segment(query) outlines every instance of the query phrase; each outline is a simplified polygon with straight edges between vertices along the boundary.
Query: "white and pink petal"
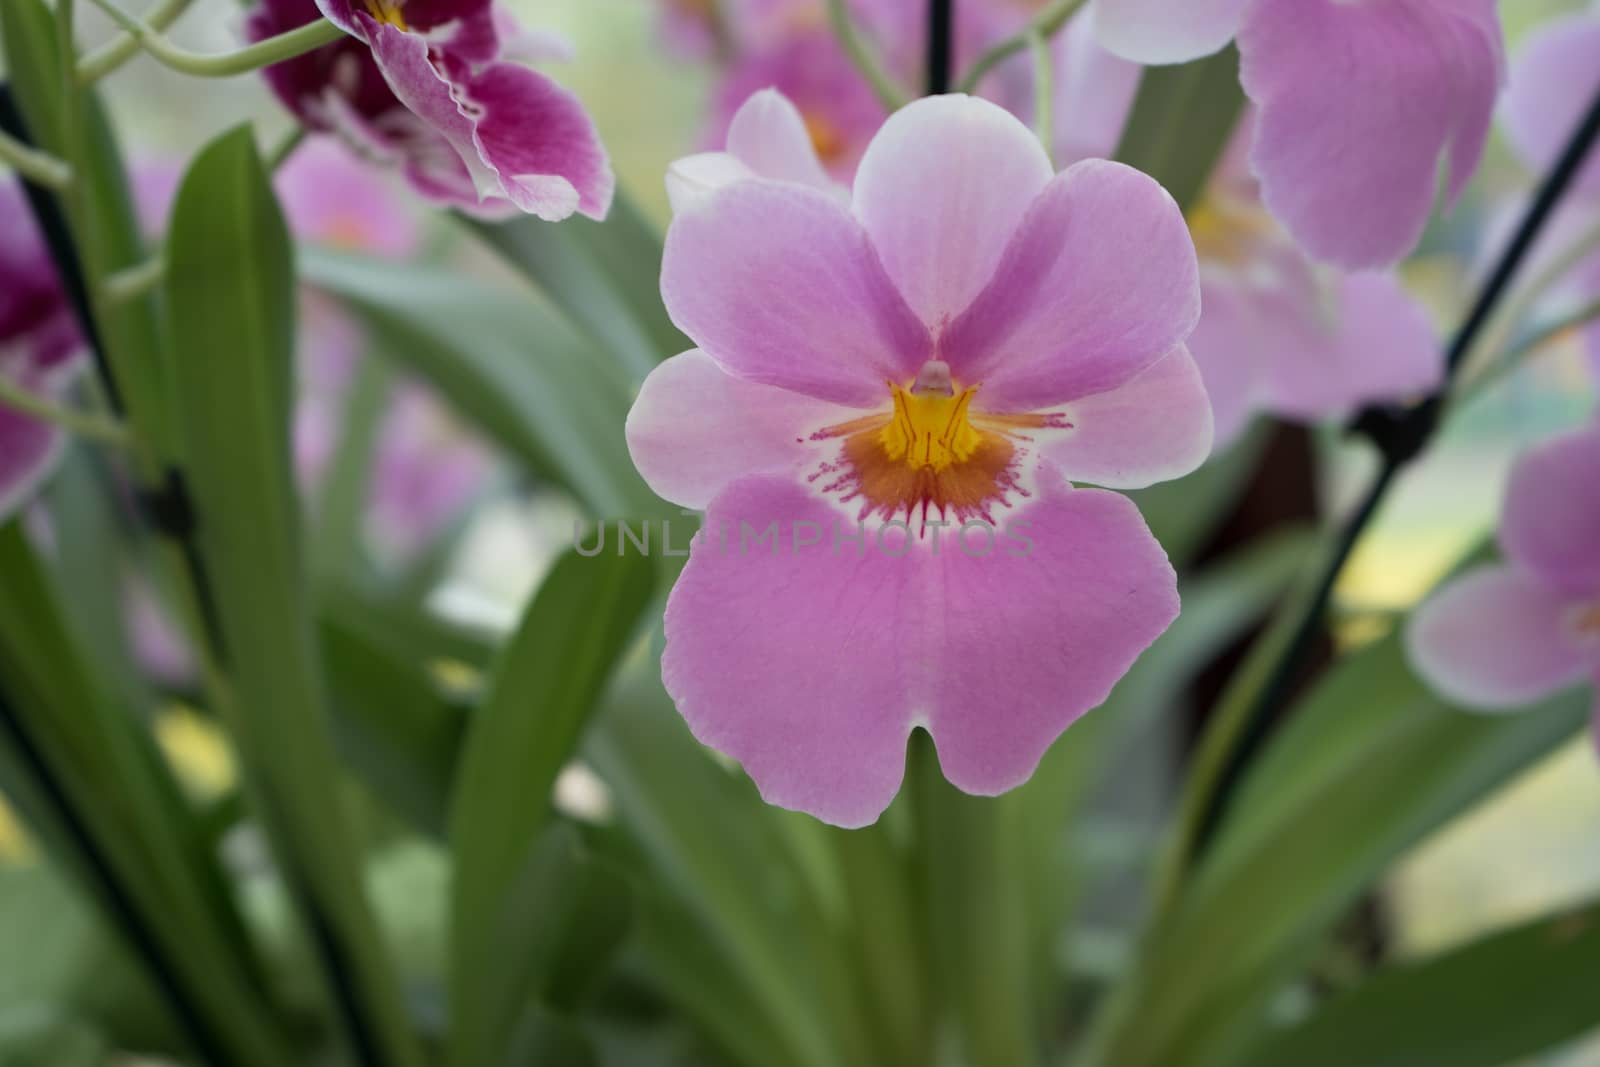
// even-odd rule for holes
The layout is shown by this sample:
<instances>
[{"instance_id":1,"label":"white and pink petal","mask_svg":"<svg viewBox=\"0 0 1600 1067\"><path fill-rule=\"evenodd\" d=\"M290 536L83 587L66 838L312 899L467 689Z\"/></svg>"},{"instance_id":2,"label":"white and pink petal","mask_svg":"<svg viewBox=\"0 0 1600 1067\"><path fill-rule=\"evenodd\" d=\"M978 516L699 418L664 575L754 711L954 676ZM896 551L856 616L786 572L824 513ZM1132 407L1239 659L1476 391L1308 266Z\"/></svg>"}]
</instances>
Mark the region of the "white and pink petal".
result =
<instances>
[{"instance_id":1,"label":"white and pink petal","mask_svg":"<svg viewBox=\"0 0 1600 1067\"><path fill-rule=\"evenodd\" d=\"M732 184L696 201L676 217L667 234L662 271L662 297L673 322L724 370L749 381L781 387L833 402L864 407L880 407L888 396L886 381L910 381L931 354L932 341L886 274L864 230L841 204L824 192L796 185L757 179Z\"/></svg>"},{"instance_id":2,"label":"white and pink petal","mask_svg":"<svg viewBox=\"0 0 1600 1067\"><path fill-rule=\"evenodd\" d=\"M887 273L925 324L934 331L965 311L990 280L1033 201L1050 182L1053 171L1048 157L1032 132L1009 112L981 98L952 95L920 99L892 115L873 139L861 161L854 184L854 211L870 236Z\"/></svg>"},{"instance_id":3,"label":"white and pink petal","mask_svg":"<svg viewBox=\"0 0 1600 1067\"><path fill-rule=\"evenodd\" d=\"M1415 611L1405 634L1412 665L1430 686L1451 701L1476 710L1503 710L1530 703L1585 678L1590 668L1569 627L1573 599L1518 568L1499 565L1480 568L1449 581Z\"/></svg>"},{"instance_id":4,"label":"white and pink petal","mask_svg":"<svg viewBox=\"0 0 1600 1067\"><path fill-rule=\"evenodd\" d=\"M1193 242L1177 204L1157 182L1131 167L1102 160L1086 160L1057 175L1034 202L1008 245L988 286L940 338L941 353L960 382L982 382L983 404L992 410L1037 410L1120 387L1185 341L1201 314L1198 269Z\"/></svg>"},{"instance_id":5,"label":"white and pink petal","mask_svg":"<svg viewBox=\"0 0 1600 1067\"><path fill-rule=\"evenodd\" d=\"M1119 388L1077 399L1061 408L1067 428L1041 442L1040 455L1073 482L1086 482L1114 489L1135 489L1184 476L1199 467L1210 454L1213 442L1212 409L1199 368L1187 349L1180 346Z\"/></svg>"}]
</instances>

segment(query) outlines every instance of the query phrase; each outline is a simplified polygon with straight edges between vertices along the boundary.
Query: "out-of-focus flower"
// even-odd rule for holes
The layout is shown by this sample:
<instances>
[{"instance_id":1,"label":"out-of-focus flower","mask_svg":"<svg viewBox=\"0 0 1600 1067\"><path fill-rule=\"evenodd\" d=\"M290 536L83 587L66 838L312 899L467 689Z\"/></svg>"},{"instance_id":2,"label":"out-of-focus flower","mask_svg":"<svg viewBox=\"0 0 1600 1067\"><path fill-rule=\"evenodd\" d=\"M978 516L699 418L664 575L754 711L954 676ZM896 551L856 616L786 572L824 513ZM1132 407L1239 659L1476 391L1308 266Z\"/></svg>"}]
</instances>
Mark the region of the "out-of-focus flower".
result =
<instances>
[{"instance_id":1,"label":"out-of-focus flower","mask_svg":"<svg viewBox=\"0 0 1600 1067\"><path fill-rule=\"evenodd\" d=\"M666 187L673 211L682 211L700 197L731 182L757 177L792 182L824 191L848 201L848 188L830 178L817 152L814 138L800 112L788 98L775 89L764 89L751 95L735 112L729 124L725 150L700 153L674 161L667 170Z\"/></svg>"},{"instance_id":2,"label":"out-of-focus flower","mask_svg":"<svg viewBox=\"0 0 1600 1067\"><path fill-rule=\"evenodd\" d=\"M832 32L822 0L745 0L725 6L725 23L733 29L734 52L713 93L710 118L702 141L712 146L728 143L734 115L753 94L768 88L780 91L797 107L819 158L833 178L848 182L869 141L887 117L887 111ZM891 75L910 87L919 87L924 77L927 12L925 0L852 0L851 17ZM961 4L956 7L953 59L957 69L974 59L982 48L1022 23L1026 12L1004 4ZM1015 110L1027 100L1027 79L1013 77L1027 65L1011 64L989 75L981 89L981 93Z\"/></svg>"},{"instance_id":3,"label":"out-of-focus flower","mask_svg":"<svg viewBox=\"0 0 1600 1067\"><path fill-rule=\"evenodd\" d=\"M503 14L497 15L487 0L262 0L250 16L246 30L253 41L278 34L325 16L352 36L267 69L266 77L277 95L310 129L336 133L363 158L400 170L414 189L430 200L492 217L520 210L554 221L579 213L603 219L611 202L615 179L591 120L575 96L538 71L504 58L509 47L519 59L541 51Z\"/></svg>"},{"instance_id":4,"label":"out-of-focus flower","mask_svg":"<svg viewBox=\"0 0 1600 1067\"><path fill-rule=\"evenodd\" d=\"M1173 571L1130 500L1116 493L1072 487L1073 480L1127 489L1186 474L1209 453L1212 420L1198 372L1183 344L1200 311L1194 249L1175 203L1152 179L1119 164L1089 160L1056 175L1031 131L999 107L971 97L924 98L892 116L865 152L848 207L823 190L757 178L732 182L689 203L668 230L661 291L675 323L701 347L668 360L647 379L627 423L634 463L658 494L685 507L708 509L705 528L666 608L663 680L697 737L741 762L769 801L850 827L874 821L899 787L908 732L921 724L933 735L946 777L969 793L996 794L1026 781L1046 747L1112 687L1179 610Z\"/></svg>"},{"instance_id":5,"label":"out-of-focus flower","mask_svg":"<svg viewBox=\"0 0 1600 1067\"><path fill-rule=\"evenodd\" d=\"M377 436L367 514L369 532L376 547L389 558L406 559L429 542L481 490L493 464L485 448L458 428L430 391L412 382L397 385ZM396 258L413 255L422 240L418 222L392 187L322 137L302 144L276 176L275 185L291 228L300 239L333 247ZM362 329L338 305L310 290L302 294L298 345L301 388L293 433L299 482L308 493L321 484L340 437L354 374L366 342Z\"/></svg>"},{"instance_id":6,"label":"out-of-focus flower","mask_svg":"<svg viewBox=\"0 0 1600 1067\"><path fill-rule=\"evenodd\" d=\"M18 185L13 181L0 181L0 376L12 387L54 402L61 400L86 362L86 354L73 314L57 279L56 271ZM0 400L0 523L10 520L52 470L66 441L63 431L48 422L26 415Z\"/></svg>"},{"instance_id":7,"label":"out-of-focus flower","mask_svg":"<svg viewBox=\"0 0 1600 1067\"><path fill-rule=\"evenodd\" d=\"M733 118L751 94L770 87L779 90L796 106L817 155L830 175L848 182L869 142L888 114L827 27L823 26L795 35L770 48L741 58L731 67L714 89L707 143L722 144L731 140Z\"/></svg>"},{"instance_id":8,"label":"out-of-focus flower","mask_svg":"<svg viewBox=\"0 0 1600 1067\"><path fill-rule=\"evenodd\" d=\"M1257 188L1244 162L1252 129L1252 116L1247 115L1190 221L1200 259L1204 313L1189 343L1212 400L1219 446L1233 439L1257 410L1304 422L1340 417L1367 403L1405 399L1435 388L1443 378L1444 356L1424 307L1410 296L1392 272L1345 273L1312 263L1262 207Z\"/></svg>"},{"instance_id":9,"label":"out-of-focus flower","mask_svg":"<svg viewBox=\"0 0 1600 1067\"><path fill-rule=\"evenodd\" d=\"M430 544L482 491L494 468L494 459L480 442L468 435L428 389L409 382L397 388L379 433L368 506L367 532L382 555L391 560L408 560Z\"/></svg>"},{"instance_id":10,"label":"out-of-focus flower","mask_svg":"<svg viewBox=\"0 0 1600 1067\"><path fill-rule=\"evenodd\" d=\"M1447 199L1456 199L1481 158L1503 72L1503 41L1493 0L1386 0L1380 3L1339 0L1095 0L1094 15L1100 40L1113 52L1144 63L1179 62L1212 52L1237 36L1243 89L1261 113L1252 162L1267 206L1312 257L1350 269L1386 266L1407 255L1419 239L1433 203L1441 157L1448 162Z\"/></svg>"},{"instance_id":11,"label":"out-of-focus flower","mask_svg":"<svg viewBox=\"0 0 1600 1067\"><path fill-rule=\"evenodd\" d=\"M1524 39L1513 62L1501 116L1507 138L1530 169L1540 174L1548 170L1560 153L1587 104L1600 89L1600 3L1588 13L1556 19L1534 30ZM1561 240L1592 232L1600 225L1600 153L1593 153L1579 172L1565 202L1535 251L1535 259L1547 262L1562 253ZM1600 296L1600 249L1574 266L1556 297L1581 304ZM1596 378L1600 381L1600 322L1583 331Z\"/></svg>"},{"instance_id":12,"label":"out-of-focus flower","mask_svg":"<svg viewBox=\"0 0 1600 1067\"><path fill-rule=\"evenodd\" d=\"M1225 152L1200 203L1191 210L1189 220L1200 260L1203 312L1188 345L1203 375L1213 408L1218 448L1232 441L1258 410L1303 421L1343 416L1364 403L1403 398L1436 387L1443 372L1443 356L1422 306L1408 296L1392 273L1346 273L1311 262L1265 209L1247 162L1256 118L1247 112ZM1079 18L1070 23L1056 44L1056 151L1062 162L1113 152L1137 91L1140 66L1107 52L1094 39L1089 21Z\"/></svg>"},{"instance_id":13,"label":"out-of-focus flower","mask_svg":"<svg viewBox=\"0 0 1600 1067\"><path fill-rule=\"evenodd\" d=\"M1600 683L1600 470L1600 428L1590 428L1554 439L1525 456L1513 469L1501 519L1499 538L1506 563L1476 568L1448 582L1417 610L1406 633L1412 662L1425 680L1447 698L1473 709L1495 711L1526 704L1588 678ZM1600 743L1600 708L1597 704L1596 739Z\"/></svg>"}]
</instances>

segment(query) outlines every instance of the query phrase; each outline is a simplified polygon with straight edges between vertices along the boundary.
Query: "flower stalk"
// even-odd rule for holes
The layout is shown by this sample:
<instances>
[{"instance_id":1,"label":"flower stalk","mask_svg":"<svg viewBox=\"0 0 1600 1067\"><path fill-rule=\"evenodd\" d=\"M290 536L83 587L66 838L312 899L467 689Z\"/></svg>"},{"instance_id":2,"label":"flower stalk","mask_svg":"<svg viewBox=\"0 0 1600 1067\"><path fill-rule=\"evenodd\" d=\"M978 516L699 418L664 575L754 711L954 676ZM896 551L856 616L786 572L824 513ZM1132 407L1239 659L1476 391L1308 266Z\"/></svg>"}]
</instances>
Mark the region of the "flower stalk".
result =
<instances>
[{"instance_id":1,"label":"flower stalk","mask_svg":"<svg viewBox=\"0 0 1600 1067\"><path fill-rule=\"evenodd\" d=\"M1057 32L1086 4L1088 0L1054 0L1031 20L1023 30L987 49L957 83L956 91L971 93L988 73L1011 56L1029 47L1034 37L1040 37L1047 41Z\"/></svg>"},{"instance_id":2,"label":"flower stalk","mask_svg":"<svg viewBox=\"0 0 1600 1067\"><path fill-rule=\"evenodd\" d=\"M879 58L852 22L844 0L828 0L828 13L830 25L841 46L871 87L884 107L891 112L897 110L907 102L907 95L888 72Z\"/></svg>"},{"instance_id":3,"label":"flower stalk","mask_svg":"<svg viewBox=\"0 0 1600 1067\"><path fill-rule=\"evenodd\" d=\"M80 84L88 85L113 72L140 52L140 39L132 33L124 31L115 38L79 59L76 66L76 75ZM143 19L144 25L157 32L164 32L187 10L192 0L165 0L149 12Z\"/></svg>"},{"instance_id":4,"label":"flower stalk","mask_svg":"<svg viewBox=\"0 0 1600 1067\"><path fill-rule=\"evenodd\" d=\"M345 32L324 18L232 52L210 55L195 53L171 44L158 30L118 7L110 0L92 0L96 5L115 21L134 39L138 47L164 66L195 77L229 77L254 71L310 52L337 41Z\"/></svg>"}]
</instances>

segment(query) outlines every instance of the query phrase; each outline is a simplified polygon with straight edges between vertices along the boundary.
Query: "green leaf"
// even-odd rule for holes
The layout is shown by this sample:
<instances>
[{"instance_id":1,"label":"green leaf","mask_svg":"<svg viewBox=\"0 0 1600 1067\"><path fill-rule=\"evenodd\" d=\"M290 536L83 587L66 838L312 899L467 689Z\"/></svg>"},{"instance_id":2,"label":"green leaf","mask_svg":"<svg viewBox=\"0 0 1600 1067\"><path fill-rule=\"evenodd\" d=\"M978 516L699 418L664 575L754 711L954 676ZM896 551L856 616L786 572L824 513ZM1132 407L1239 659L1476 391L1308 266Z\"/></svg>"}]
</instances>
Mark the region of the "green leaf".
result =
<instances>
[{"instance_id":1,"label":"green leaf","mask_svg":"<svg viewBox=\"0 0 1600 1067\"><path fill-rule=\"evenodd\" d=\"M236 740L250 794L320 955L329 994L351 1045L399 1066L418 1062L399 993L362 891L358 856L340 807L339 778L311 621L312 610L289 447L295 289L288 235L248 128L240 127L210 143L195 159L178 191L167 248L166 293L179 426L194 509L199 562L208 578L214 649L227 679L213 694Z\"/></svg>"},{"instance_id":2,"label":"green leaf","mask_svg":"<svg viewBox=\"0 0 1600 1067\"><path fill-rule=\"evenodd\" d=\"M634 469L621 433L632 398L626 381L598 354L596 343L581 337L531 291L515 291L436 266L387 263L306 248L302 260L307 278L360 312L377 336L379 354L397 360L433 383L460 414L536 474L570 490L597 518L677 514L648 491Z\"/></svg>"},{"instance_id":3,"label":"green leaf","mask_svg":"<svg viewBox=\"0 0 1600 1067\"><path fill-rule=\"evenodd\" d=\"M533 944L550 936L543 911L552 888L541 877L535 846L548 819L556 775L572 757L598 697L654 594L653 567L643 555L583 557L570 550L556 565L525 612L521 625L501 654L484 701L473 720L459 770L451 814L451 835L455 864L451 963L452 1061L462 1067L480 1067L503 1048L518 1009L541 985Z\"/></svg>"},{"instance_id":4,"label":"green leaf","mask_svg":"<svg viewBox=\"0 0 1600 1067\"><path fill-rule=\"evenodd\" d=\"M1154 933L1141 980L1132 989L1108 1063L1178 1065L1223 1062L1261 1025L1268 1000L1312 955L1331 927L1403 852L1571 737L1588 718L1589 694L1565 694L1515 716L1485 717L1462 712L1436 698L1409 670L1398 633L1346 658L1315 685L1245 778L1213 845L1170 919Z\"/></svg>"},{"instance_id":5,"label":"green leaf","mask_svg":"<svg viewBox=\"0 0 1600 1067\"><path fill-rule=\"evenodd\" d=\"M178 789L130 710L114 702L75 642L53 581L15 522L0 528L0 570L7 594L0 602L0 697L7 722L0 770L8 793L18 800L35 832L96 903L148 973L169 991L166 1006L205 1017L186 1026L191 1038L220 1045L243 1064L272 1064L285 1052L260 987L254 958L194 815L182 806ZM25 759L12 743L30 745L34 759Z\"/></svg>"},{"instance_id":6,"label":"green leaf","mask_svg":"<svg viewBox=\"0 0 1600 1067\"><path fill-rule=\"evenodd\" d=\"M1245 102L1238 80L1238 52L1232 45L1215 55L1182 65L1147 67L1114 158L1158 179L1186 211L1196 204L1217 161L1221 158Z\"/></svg>"},{"instance_id":7,"label":"green leaf","mask_svg":"<svg viewBox=\"0 0 1600 1067\"><path fill-rule=\"evenodd\" d=\"M556 227L528 216L496 224L473 221L467 223L476 234L545 292L563 313L602 344L632 384L640 382L658 362L693 346L669 320L658 292L663 241L628 198L619 192L604 224L576 216Z\"/></svg>"},{"instance_id":8,"label":"green leaf","mask_svg":"<svg viewBox=\"0 0 1600 1067\"><path fill-rule=\"evenodd\" d=\"M1500 1067L1573 1039L1600 1024L1600 902L1592 904L1504 931L1422 962L1389 968L1322 1008L1306 1022L1263 1042L1246 1061L1246 1067L1293 1064L1297 1067L1410 1067L1442 1063L1454 1067Z\"/></svg>"},{"instance_id":9,"label":"green leaf","mask_svg":"<svg viewBox=\"0 0 1600 1067\"><path fill-rule=\"evenodd\" d=\"M613 842L618 860L632 870L648 872L640 904L640 943L646 967L663 992L737 1060L753 1067L827 1067L866 1059L871 1039L859 1031L863 1023L837 1009L830 997L854 998L853 979L840 973L842 955L808 894L809 881L790 850L781 821L793 815L764 805L748 780L730 773L693 739L660 683L655 657L630 667L610 690L584 753L610 788L626 843Z\"/></svg>"},{"instance_id":10,"label":"green leaf","mask_svg":"<svg viewBox=\"0 0 1600 1067\"><path fill-rule=\"evenodd\" d=\"M442 838L447 831L449 799L456 760L465 734L466 714L440 691L424 661L395 651L384 641L382 618L324 610L320 617L319 630L331 696L336 743L350 766L394 811L428 834Z\"/></svg>"}]
</instances>

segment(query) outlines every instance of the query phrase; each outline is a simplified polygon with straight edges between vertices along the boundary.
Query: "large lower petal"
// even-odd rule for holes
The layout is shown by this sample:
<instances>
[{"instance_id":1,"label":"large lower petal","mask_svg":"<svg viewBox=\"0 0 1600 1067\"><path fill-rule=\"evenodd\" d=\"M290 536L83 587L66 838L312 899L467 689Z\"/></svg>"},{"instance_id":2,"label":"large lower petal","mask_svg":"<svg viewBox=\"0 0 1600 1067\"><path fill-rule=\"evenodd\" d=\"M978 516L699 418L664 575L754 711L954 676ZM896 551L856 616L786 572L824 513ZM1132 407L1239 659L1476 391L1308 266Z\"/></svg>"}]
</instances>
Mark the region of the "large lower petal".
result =
<instances>
[{"instance_id":1,"label":"large lower petal","mask_svg":"<svg viewBox=\"0 0 1600 1067\"><path fill-rule=\"evenodd\" d=\"M1097 0L1093 9L1096 35L1104 48L1121 57L1144 64L1180 63L1216 52L1227 44L1237 31L1241 14L1250 0Z\"/></svg>"},{"instance_id":2,"label":"large lower petal","mask_svg":"<svg viewBox=\"0 0 1600 1067\"><path fill-rule=\"evenodd\" d=\"M928 725L948 779L968 792L995 794L1025 781L1050 743L1081 714L1103 701L1117 680L1178 613L1174 573L1130 501L1114 494L1053 483L1019 520L1001 529L957 530L911 548L894 539L859 550L836 535L855 531L854 523L791 480L758 477L736 483L717 498L667 608L663 678L696 737L742 763L768 801L850 827L870 823L889 805L903 774L905 739L915 723ZM777 535L765 545L752 539L771 524Z\"/></svg>"},{"instance_id":3,"label":"large lower petal","mask_svg":"<svg viewBox=\"0 0 1600 1067\"><path fill-rule=\"evenodd\" d=\"M1449 699L1467 707L1490 710L1525 704L1582 679L1587 663L1568 629L1573 600L1518 569L1504 566L1483 567L1448 582L1416 611L1405 634L1412 664L1429 685Z\"/></svg>"},{"instance_id":4,"label":"large lower petal","mask_svg":"<svg viewBox=\"0 0 1600 1067\"><path fill-rule=\"evenodd\" d=\"M1502 66L1500 30L1491 0L1386 0L1380 4L1339 0L1271 0L1250 6L1239 36L1242 85L1260 112L1252 158L1266 204L1313 257L1349 268L1385 267L1403 257L1417 242L1431 210L1441 155L1450 156L1452 198L1476 167L1490 124Z\"/></svg>"},{"instance_id":5,"label":"large lower petal","mask_svg":"<svg viewBox=\"0 0 1600 1067\"><path fill-rule=\"evenodd\" d=\"M966 308L989 281L1017 227L1054 171L1036 136L1014 116L991 102L961 94L920 99L892 115L873 139L856 173L853 209L871 237L887 271L914 311L934 331Z\"/></svg>"},{"instance_id":6,"label":"large lower petal","mask_svg":"<svg viewBox=\"0 0 1600 1067\"><path fill-rule=\"evenodd\" d=\"M906 637L922 625L923 578L916 553L897 558L871 551L860 555L848 544L835 553L831 538L840 514L791 480L759 478L738 482L716 499L666 608L662 680L697 739L740 762L767 801L849 828L872 823L893 798L903 775L906 739L915 720L911 694L932 684L934 667ZM765 530L770 522L780 527L771 551L740 537ZM795 549L815 535L821 543Z\"/></svg>"},{"instance_id":7,"label":"large lower petal","mask_svg":"<svg viewBox=\"0 0 1600 1067\"><path fill-rule=\"evenodd\" d=\"M1507 555L1554 587L1582 595L1600 594L1600 428L1590 428L1561 436L1538 447L1518 461L1512 470L1501 519L1500 540Z\"/></svg>"},{"instance_id":8,"label":"large lower petal","mask_svg":"<svg viewBox=\"0 0 1600 1067\"><path fill-rule=\"evenodd\" d=\"M1179 208L1162 186L1133 168L1102 160L1087 160L1058 175L1036 199L1008 245L991 281L970 308L950 325L941 340L941 351L959 381L982 384L980 399L989 410L1035 410L1119 387L1186 340L1200 314L1200 295L1194 246Z\"/></svg>"},{"instance_id":9,"label":"large lower petal","mask_svg":"<svg viewBox=\"0 0 1600 1067\"><path fill-rule=\"evenodd\" d=\"M1600 86L1600 12L1555 19L1531 32L1522 42L1511 68L1507 93L1503 107L1505 132L1523 160L1537 172L1544 173L1555 162ZM1600 153L1591 152L1573 187L1574 192L1600 194Z\"/></svg>"},{"instance_id":10,"label":"large lower petal","mask_svg":"<svg viewBox=\"0 0 1600 1067\"><path fill-rule=\"evenodd\" d=\"M928 721L946 778L967 793L998 795L1026 781L1051 743L1081 715L1102 703L1139 655L1165 630L1180 611L1175 573L1132 502L1118 493L1053 487L1010 528L1010 536L1031 538L1031 553L1014 555L1007 546L980 557L945 546L923 616L902 623L911 634L922 627L927 642L921 689L930 701ZM968 548L981 551L981 538L972 537Z\"/></svg>"},{"instance_id":11,"label":"large lower petal","mask_svg":"<svg viewBox=\"0 0 1600 1067\"><path fill-rule=\"evenodd\" d=\"M701 351L692 350L665 361L648 375L627 418L626 438L634 464L654 493L685 508L704 509L723 488L741 478L762 474L786 474L798 477L808 463L815 465L819 454L806 443L817 430L855 418L860 412L780 388L748 382L728 374Z\"/></svg>"},{"instance_id":12,"label":"large lower petal","mask_svg":"<svg viewBox=\"0 0 1600 1067\"><path fill-rule=\"evenodd\" d=\"M885 380L910 381L930 354L931 340L885 273L864 231L843 206L821 191L784 183L753 179L727 186L693 203L677 216L667 235L662 270L662 297L672 320L718 364L739 377L846 404L877 405L887 396Z\"/></svg>"},{"instance_id":13,"label":"large lower petal","mask_svg":"<svg viewBox=\"0 0 1600 1067\"><path fill-rule=\"evenodd\" d=\"M1141 488L1185 475L1201 465L1210 453L1213 439L1212 408L1198 367L1187 349L1180 346L1121 387L1072 402L1063 409L1070 428L1042 445L1042 455L1072 480L1119 489Z\"/></svg>"}]
</instances>

